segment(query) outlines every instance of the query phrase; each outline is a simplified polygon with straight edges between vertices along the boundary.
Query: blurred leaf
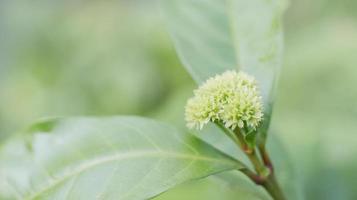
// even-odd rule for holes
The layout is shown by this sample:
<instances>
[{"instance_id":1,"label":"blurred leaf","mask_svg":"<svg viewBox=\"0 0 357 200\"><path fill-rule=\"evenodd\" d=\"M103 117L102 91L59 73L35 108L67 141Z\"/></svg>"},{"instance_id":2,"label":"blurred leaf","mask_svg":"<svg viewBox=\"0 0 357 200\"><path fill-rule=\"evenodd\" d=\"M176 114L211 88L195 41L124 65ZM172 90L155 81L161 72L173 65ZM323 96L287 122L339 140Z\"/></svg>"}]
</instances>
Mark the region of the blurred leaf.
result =
<instances>
[{"instance_id":1,"label":"blurred leaf","mask_svg":"<svg viewBox=\"0 0 357 200\"><path fill-rule=\"evenodd\" d=\"M31 133L22 138L11 140L0 150L0 182L2 199L57 199L146 199L154 196L180 183L190 180L200 178L219 172L241 167L239 162L215 149L190 134L179 132L168 125L151 120L135 117L114 117L110 118L75 118L59 120L45 121L29 128Z\"/></svg>"},{"instance_id":2,"label":"blurred leaf","mask_svg":"<svg viewBox=\"0 0 357 200\"><path fill-rule=\"evenodd\" d=\"M271 106L273 101L275 84L281 63L283 43L282 39L281 16L284 5L284 1L280 0L274 0L270 1L262 0L226 0L222 1L214 0L162 0L162 8L178 53L181 60L184 65L191 74L195 80L199 83L216 74L231 69L240 69L256 77L261 87L266 116L265 124L263 126L263 132L266 132L270 120Z\"/></svg>"},{"instance_id":3,"label":"blurred leaf","mask_svg":"<svg viewBox=\"0 0 357 200\"><path fill-rule=\"evenodd\" d=\"M357 93L348 91L355 91L357 67L357 60L353 53L357 51L357 27L354 18L349 18L329 15L329 17L317 22L312 26L303 25L302 29L294 27L287 39L287 53L279 87L279 92L272 122L272 128L282 131L279 136L286 145L288 151L296 161L300 179L304 180L303 184L306 199L322 200L333 199L357 199L357 192L356 187L357 183L356 174L357 164L356 160L357 150L356 146L357 142ZM343 40L335 39L343 37Z\"/></svg>"},{"instance_id":4,"label":"blurred leaf","mask_svg":"<svg viewBox=\"0 0 357 200\"><path fill-rule=\"evenodd\" d=\"M122 1L109 2L97 1L89 1L84 4L78 4L71 1L45 2L30 2L21 1L0 2L0 23L1 27L0 68L0 127L0 140L37 119L45 116L112 115L144 115L157 109L165 98L179 86L192 82L189 75L181 66L176 56L169 38L152 3L129 3Z\"/></svg>"}]
</instances>

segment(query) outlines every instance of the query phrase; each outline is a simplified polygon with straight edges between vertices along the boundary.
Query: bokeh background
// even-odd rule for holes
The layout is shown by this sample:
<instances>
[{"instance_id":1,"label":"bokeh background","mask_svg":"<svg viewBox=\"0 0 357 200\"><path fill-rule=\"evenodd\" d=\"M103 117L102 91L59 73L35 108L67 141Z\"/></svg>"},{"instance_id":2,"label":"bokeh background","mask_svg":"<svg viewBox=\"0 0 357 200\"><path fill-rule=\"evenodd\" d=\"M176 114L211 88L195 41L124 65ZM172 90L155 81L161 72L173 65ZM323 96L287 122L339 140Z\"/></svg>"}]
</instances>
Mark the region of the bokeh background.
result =
<instances>
[{"instance_id":1,"label":"bokeh background","mask_svg":"<svg viewBox=\"0 0 357 200\"><path fill-rule=\"evenodd\" d=\"M157 2L140 0L95 1L67 0L60 1L48 0L29 1L23 0L0 0L0 143L38 119L51 116L96 115L112 115L123 114L147 116L165 120L184 128L183 109L186 99L190 96L195 85L178 60L158 10ZM281 138L297 169L307 199L341 200L346 199L357 199L357 58L357 1L351 0L330 1L326 0L292 0L285 16L285 55L272 122L272 133ZM209 183L202 182L198 187L202 192ZM218 195L212 192L205 195Z\"/></svg>"}]
</instances>

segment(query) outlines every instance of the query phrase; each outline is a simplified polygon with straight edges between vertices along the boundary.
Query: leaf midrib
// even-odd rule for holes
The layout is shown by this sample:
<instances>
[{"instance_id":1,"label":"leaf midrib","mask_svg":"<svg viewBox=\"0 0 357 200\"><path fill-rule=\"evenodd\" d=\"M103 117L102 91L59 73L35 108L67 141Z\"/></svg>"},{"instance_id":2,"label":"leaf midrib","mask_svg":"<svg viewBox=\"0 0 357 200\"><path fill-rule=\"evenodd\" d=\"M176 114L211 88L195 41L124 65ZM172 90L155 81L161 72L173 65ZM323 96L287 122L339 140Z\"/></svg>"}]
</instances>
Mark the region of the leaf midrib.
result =
<instances>
[{"instance_id":1,"label":"leaf midrib","mask_svg":"<svg viewBox=\"0 0 357 200\"><path fill-rule=\"evenodd\" d=\"M226 163L230 165L234 164L238 166L237 167L241 164L238 161L225 159L218 159L195 154L188 154L166 151L132 151L134 152L118 153L111 155L103 156L99 158L93 159L84 163L83 163L78 166L73 170L71 172L61 176L61 178L53 180L50 184L41 189L37 192L29 196L24 198L29 200L35 198L66 180L72 177L80 174L85 171L90 169L107 163L112 162L118 161L126 159L131 159L143 157L163 157L184 159L201 160L201 161L214 162Z\"/></svg>"}]
</instances>

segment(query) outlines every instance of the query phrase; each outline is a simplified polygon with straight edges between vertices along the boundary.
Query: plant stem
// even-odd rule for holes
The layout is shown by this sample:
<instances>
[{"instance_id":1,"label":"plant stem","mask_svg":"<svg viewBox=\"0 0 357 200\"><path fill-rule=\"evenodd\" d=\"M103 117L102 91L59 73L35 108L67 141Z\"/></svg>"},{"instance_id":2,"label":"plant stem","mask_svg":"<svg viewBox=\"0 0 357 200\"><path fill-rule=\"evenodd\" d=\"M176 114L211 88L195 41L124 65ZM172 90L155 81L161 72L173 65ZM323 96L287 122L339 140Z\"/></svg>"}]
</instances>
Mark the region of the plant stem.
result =
<instances>
[{"instance_id":1,"label":"plant stem","mask_svg":"<svg viewBox=\"0 0 357 200\"><path fill-rule=\"evenodd\" d=\"M265 144L262 144L258 146L258 149L263 161L265 165L266 166L273 172L274 170L272 162L269 155L266 150Z\"/></svg>"},{"instance_id":2,"label":"plant stem","mask_svg":"<svg viewBox=\"0 0 357 200\"><path fill-rule=\"evenodd\" d=\"M265 144L262 144L258 146L258 148L259 152L266 167L267 167L270 169L271 173L268 178L266 182L262 185L274 199L283 200L285 200L284 194L282 192L276 179L274 171L274 167L269 155L266 149Z\"/></svg>"},{"instance_id":3,"label":"plant stem","mask_svg":"<svg viewBox=\"0 0 357 200\"><path fill-rule=\"evenodd\" d=\"M232 131L224 126L223 124L216 122L219 128L221 128L227 136L231 138L242 150L249 159L253 166L254 166L255 172L251 171L248 167L244 167L239 170L252 180L256 184L262 186L269 194L274 200L286 200L286 199L277 181L275 176L273 164L267 151L264 144L257 146L258 152L257 152L255 147L250 147L245 140L243 135L241 131L237 128L236 130Z\"/></svg>"},{"instance_id":4,"label":"plant stem","mask_svg":"<svg viewBox=\"0 0 357 200\"><path fill-rule=\"evenodd\" d=\"M260 185L265 188L265 189L271 196L275 200L286 200L286 199L277 181L275 176L273 164L267 151L264 144L263 145L259 145L258 149L260 156L260 158L254 148L250 148L248 144L245 141L244 137L238 128L234 132L238 139L240 144L240 146L253 165L256 173L253 172L247 169L240 170L246 175L254 182L258 185Z\"/></svg>"},{"instance_id":5,"label":"plant stem","mask_svg":"<svg viewBox=\"0 0 357 200\"><path fill-rule=\"evenodd\" d=\"M262 168L261 165L262 165L256 154L254 154L247 157L254 157L254 162L252 162L258 174L256 176L250 175L251 180L255 182L258 185L260 185L265 188L266 191L272 196L274 200L284 200L286 199L276 179L272 163L269 158L269 161L271 162L267 162L266 167L267 168ZM265 150L265 152L266 156L270 157L269 156ZM260 171L256 169L264 169ZM267 171L262 171L265 170Z\"/></svg>"},{"instance_id":6,"label":"plant stem","mask_svg":"<svg viewBox=\"0 0 357 200\"><path fill-rule=\"evenodd\" d=\"M251 147L247 144L241 131L238 127L237 129L235 129L234 133L238 139L241 145L242 146L240 146L244 153L249 154L253 154L254 148Z\"/></svg>"},{"instance_id":7,"label":"plant stem","mask_svg":"<svg viewBox=\"0 0 357 200\"><path fill-rule=\"evenodd\" d=\"M245 141L244 137L238 128L234 132L240 142L241 145L240 145L242 149L253 165L255 169L256 172L261 175L266 175L268 170L261 162L256 153L256 152L255 148L251 148Z\"/></svg>"},{"instance_id":8,"label":"plant stem","mask_svg":"<svg viewBox=\"0 0 357 200\"><path fill-rule=\"evenodd\" d=\"M273 199L278 200L286 200L286 199L279 186L279 185L276 180L274 173L273 173L268 176L268 180L267 178L262 185L266 190L273 198Z\"/></svg>"},{"instance_id":9,"label":"plant stem","mask_svg":"<svg viewBox=\"0 0 357 200\"><path fill-rule=\"evenodd\" d=\"M259 175L266 176L270 174L270 169L264 166L259 159L256 153L255 149L252 149L252 151L248 153L246 153L247 156L253 165L255 170Z\"/></svg>"}]
</instances>

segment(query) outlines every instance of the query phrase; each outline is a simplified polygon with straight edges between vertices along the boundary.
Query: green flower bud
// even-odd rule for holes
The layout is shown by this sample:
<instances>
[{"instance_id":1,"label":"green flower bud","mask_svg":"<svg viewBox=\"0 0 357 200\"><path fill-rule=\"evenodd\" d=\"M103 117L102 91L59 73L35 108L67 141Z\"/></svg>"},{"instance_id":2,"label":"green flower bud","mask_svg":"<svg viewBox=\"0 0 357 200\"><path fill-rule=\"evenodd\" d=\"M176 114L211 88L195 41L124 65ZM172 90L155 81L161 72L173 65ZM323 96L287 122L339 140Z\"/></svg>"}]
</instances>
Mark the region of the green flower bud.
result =
<instances>
[{"instance_id":1,"label":"green flower bud","mask_svg":"<svg viewBox=\"0 0 357 200\"><path fill-rule=\"evenodd\" d=\"M263 112L262 99L255 78L246 74L247 73L232 71L225 71L223 74L210 78L197 89L194 92L194 96L188 100L185 110L185 116L188 128L195 128L202 129L204 125L210 122L219 122L224 124L228 128L233 130L238 127L240 128L255 129L258 127L263 118Z\"/></svg>"}]
</instances>

